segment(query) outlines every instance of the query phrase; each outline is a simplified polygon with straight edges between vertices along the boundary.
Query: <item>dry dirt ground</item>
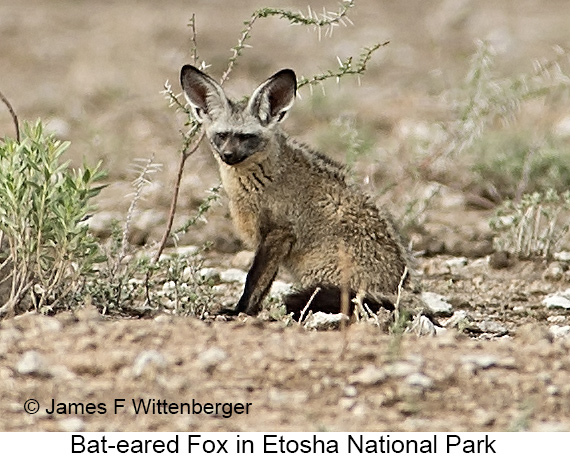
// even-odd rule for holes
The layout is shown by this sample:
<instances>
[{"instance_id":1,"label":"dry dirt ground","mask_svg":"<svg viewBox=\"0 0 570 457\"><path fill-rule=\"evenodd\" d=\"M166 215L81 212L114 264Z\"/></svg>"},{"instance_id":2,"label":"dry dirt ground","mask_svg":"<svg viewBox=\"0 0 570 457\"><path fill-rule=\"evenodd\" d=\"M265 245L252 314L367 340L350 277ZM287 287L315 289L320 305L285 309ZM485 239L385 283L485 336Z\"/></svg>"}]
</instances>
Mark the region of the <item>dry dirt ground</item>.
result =
<instances>
[{"instance_id":1,"label":"dry dirt ground","mask_svg":"<svg viewBox=\"0 0 570 457\"><path fill-rule=\"evenodd\" d=\"M493 254L487 222L491 211L471 207L460 183L443 191L422 218L423 231L411 235L416 247L436 256L418 258L418 269L424 290L443 295L462 320L450 325L448 316L437 318L448 330L432 337L390 335L367 323L353 324L343 331L315 331L262 318L207 320L161 314L150 319L108 319L89 308L50 317L28 314L0 322L0 430L179 431L333 431L570 430L570 337L564 330L570 323L569 309L545 307L544 297L568 288L567 262L515 261L499 263ZM0 90L10 99L21 119L44 118L58 135L73 142L69 158L74 164L102 162L109 173L109 185L98 199L97 231L104 235L111 217L123 218L130 201L133 159L154 156L164 167L154 178L136 217L134 242L153 241L160 237L169 201L183 121L175 115L159 93L166 78L175 84L180 66L190 60L188 20L195 12L200 57L212 64L211 72L220 75L243 24L258 2L184 1L61 2L4 0L0 5ZM436 120L444 111L440 94L464 79L475 38L491 40L498 51L497 73L506 75L528 70L533 59L552 56L552 45L570 46L567 1L366 1L358 1L352 17L355 25L335 32L333 37L317 41L315 34L271 20L259 23L252 44L229 81L230 92L242 95L280 67L293 67L301 75L310 75L335 65L337 56L357 55L361 46L391 40L391 44L377 54L360 86L351 82L327 86L327 97L303 93L286 126L288 131L340 159L346 156L325 138L335 120L343 116L355 121L376 145L370 162L357 170L373 184L390 190L377 198L397 215L407 198L421 196L433 184L402 173L409 156L398 147L403 127ZM209 222L188 235L184 243L214 242L214 251L205 264L226 270L241 247L236 239L223 201L209 216ZM191 157L183 180L179 214L191 212L218 178L209 153L204 148ZM567 106L534 106L527 122L538 128L568 115ZM226 405L213 412L190 414L173 411L178 404L233 403L231 418ZM170 403L172 414L134 412L140 401ZM8 115L0 110L0 132L10 134L13 129ZM23 408L28 398L39 401L39 412L28 415ZM306 0L279 2L279 6L306 10ZM240 294L237 284L223 300L235 301ZM337 7L321 1L311 2L315 10ZM114 413L115 400L125 399L125 407ZM49 414L52 400L61 404L55 414ZM447 171L454 177L462 163L456 163ZM399 185L383 185L391 175Z\"/></svg>"},{"instance_id":2,"label":"dry dirt ground","mask_svg":"<svg viewBox=\"0 0 570 457\"><path fill-rule=\"evenodd\" d=\"M453 329L435 337L397 336L385 334L372 324L353 324L344 331L312 331L256 318L206 322L193 318L162 315L148 320L104 320L93 308L51 317L30 314L2 322L0 334L1 429L10 430L115 431L119 430L204 431L476 431L535 430L551 431L570 430L570 338L555 338L549 333L547 315L568 319L563 312L544 312L536 297L541 293L521 283L521 269L498 276L486 267L474 267L481 271L475 276L466 271L442 275L451 286L448 296L457 300L456 308L505 326L509 335L500 337L484 332L465 334ZM217 414L190 414L173 409L171 414L135 412L133 403L141 402L165 401L171 404L214 403L250 404L247 415L244 409L219 410ZM30 398L39 401L40 411L33 415L24 413L24 402ZM124 399L124 407L115 413L115 399ZM91 408L89 413L75 410L79 403ZM532 271L537 266L525 265L522 270ZM47 414L53 409L52 400L56 403L56 414Z\"/></svg>"}]
</instances>

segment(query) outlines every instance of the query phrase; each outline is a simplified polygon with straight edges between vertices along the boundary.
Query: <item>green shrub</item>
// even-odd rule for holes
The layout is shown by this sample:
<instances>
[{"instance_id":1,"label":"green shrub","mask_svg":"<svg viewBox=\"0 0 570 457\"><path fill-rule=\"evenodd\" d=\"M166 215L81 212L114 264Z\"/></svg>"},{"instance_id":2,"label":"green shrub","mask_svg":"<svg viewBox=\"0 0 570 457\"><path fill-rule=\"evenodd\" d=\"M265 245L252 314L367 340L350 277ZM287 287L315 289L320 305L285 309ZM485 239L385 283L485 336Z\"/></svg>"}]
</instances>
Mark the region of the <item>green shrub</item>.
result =
<instances>
[{"instance_id":1,"label":"green shrub","mask_svg":"<svg viewBox=\"0 0 570 457\"><path fill-rule=\"evenodd\" d=\"M1 266L2 278L10 284L8 299L0 309L4 314L22 305L24 298L30 294L37 309L43 312L62 304L67 297L81 287L81 277L91 270L100 257L98 242L88 233L88 227L84 222L93 208L90 201L102 189L93 185L104 175L97 165L95 168L71 169L66 162L61 162L62 155L69 146L69 142L62 142L45 132L40 121L32 125L24 123L21 142L7 137L0 147L0 229L8 247L8 251Z\"/></svg>"},{"instance_id":2,"label":"green shrub","mask_svg":"<svg viewBox=\"0 0 570 457\"><path fill-rule=\"evenodd\" d=\"M553 137L547 137L538 143L533 142L528 133L503 130L488 133L474 143L472 150L473 157L477 158L472 165L472 169L475 174L475 181L479 190L486 198L498 202L508 199L519 199L525 193L545 192L549 189L553 189L559 194L570 187L570 147L565 142Z\"/></svg>"},{"instance_id":3,"label":"green shrub","mask_svg":"<svg viewBox=\"0 0 570 457\"><path fill-rule=\"evenodd\" d=\"M565 171L568 167L563 163L570 152L563 141L547 137L551 132L530 131L520 124L521 106L537 100L552 102L570 90L570 75L567 67L568 53L561 49L556 49L554 57L548 60L535 62L532 71L506 77L499 77L494 73L495 57L493 50L487 43L479 41L463 85L442 95L449 107L450 119L428 126L427 133L417 134L413 130L407 139L409 146L422 161L421 168L425 171L431 170L435 176L448 175L437 171L443 168L447 171L455 169L458 160L466 160L475 172L473 179L475 183L491 179L490 187L496 187L498 191L508 197L525 184L524 180L529 173L534 177L542 176L542 183L535 188L527 187L524 191L544 190L548 187L564 188L568 179ZM555 176L557 165L564 165L560 170L559 176ZM558 161L556 156L557 151L562 153ZM562 181L548 181L560 177ZM548 186L542 186L547 181L552 183ZM546 178L544 172L550 173Z\"/></svg>"}]
</instances>

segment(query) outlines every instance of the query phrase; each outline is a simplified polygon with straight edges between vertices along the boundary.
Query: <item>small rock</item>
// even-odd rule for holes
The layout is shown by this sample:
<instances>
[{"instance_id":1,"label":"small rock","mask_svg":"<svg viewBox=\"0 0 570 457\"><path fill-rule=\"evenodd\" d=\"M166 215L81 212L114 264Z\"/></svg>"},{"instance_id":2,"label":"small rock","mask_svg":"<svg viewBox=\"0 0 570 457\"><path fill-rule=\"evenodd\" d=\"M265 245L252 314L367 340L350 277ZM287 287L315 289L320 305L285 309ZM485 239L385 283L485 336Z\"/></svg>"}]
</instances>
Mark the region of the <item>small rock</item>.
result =
<instances>
[{"instance_id":1,"label":"small rock","mask_svg":"<svg viewBox=\"0 0 570 457\"><path fill-rule=\"evenodd\" d=\"M433 388L433 380L427 376L421 373L415 372L417 373L412 373L405 377L405 381L409 386L419 388L423 390L427 390Z\"/></svg>"},{"instance_id":2,"label":"small rock","mask_svg":"<svg viewBox=\"0 0 570 457\"><path fill-rule=\"evenodd\" d=\"M421 295L421 299L426 307L436 316L451 316L453 312L453 309L451 304L447 302L446 298L444 296L431 292L423 292Z\"/></svg>"},{"instance_id":3,"label":"small rock","mask_svg":"<svg viewBox=\"0 0 570 457\"><path fill-rule=\"evenodd\" d=\"M356 403L356 399L353 398L341 397L338 402L338 406L342 409L346 410L350 410L354 407Z\"/></svg>"},{"instance_id":4,"label":"small rock","mask_svg":"<svg viewBox=\"0 0 570 457\"><path fill-rule=\"evenodd\" d=\"M479 332L480 330L476 323L474 323L473 319L465 310L460 310L455 312L447 321L444 325L448 329L452 328L456 328L460 331L472 331Z\"/></svg>"},{"instance_id":5,"label":"small rock","mask_svg":"<svg viewBox=\"0 0 570 457\"><path fill-rule=\"evenodd\" d=\"M304 327L311 330L328 330L335 329L339 328L342 321L348 322L348 317L341 313L333 314L320 312L316 312L309 315L305 320L303 324Z\"/></svg>"},{"instance_id":6,"label":"small rock","mask_svg":"<svg viewBox=\"0 0 570 457\"><path fill-rule=\"evenodd\" d=\"M373 365L369 364L362 369L358 372L348 377L348 382L352 384L371 385L379 384L384 381L387 377L387 375L385 371Z\"/></svg>"},{"instance_id":7,"label":"small rock","mask_svg":"<svg viewBox=\"0 0 570 457\"><path fill-rule=\"evenodd\" d=\"M448 267L452 271L467 265L468 261L466 257L454 257L456 258L449 259L445 261L445 263Z\"/></svg>"},{"instance_id":8,"label":"small rock","mask_svg":"<svg viewBox=\"0 0 570 457\"><path fill-rule=\"evenodd\" d=\"M546 393L549 395L554 396L559 394L560 392L559 388L556 385L552 384L551 384L546 387Z\"/></svg>"},{"instance_id":9,"label":"small rock","mask_svg":"<svg viewBox=\"0 0 570 457\"><path fill-rule=\"evenodd\" d=\"M570 337L570 325L562 326L556 325L552 325L549 329L549 331L553 337L554 338L566 338Z\"/></svg>"},{"instance_id":10,"label":"small rock","mask_svg":"<svg viewBox=\"0 0 570 457\"><path fill-rule=\"evenodd\" d=\"M196 254L200 251L200 247L192 245L188 245L186 246L178 246L175 251L177 255L184 256L192 256Z\"/></svg>"},{"instance_id":11,"label":"small rock","mask_svg":"<svg viewBox=\"0 0 570 457\"><path fill-rule=\"evenodd\" d=\"M351 408L351 412L353 416L357 416L361 417L365 415L367 413L367 409L365 405L362 403L355 403L355 405Z\"/></svg>"},{"instance_id":12,"label":"small rock","mask_svg":"<svg viewBox=\"0 0 570 457\"><path fill-rule=\"evenodd\" d=\"M347 385L343 390L343 395L346 397L355 397L357 394L357 390L355 386L353 385Z\"/></svg>"},{"instance_id":13,"label":"small rock","mask_svg":"<svg viewBox=\"0 0 570 457\"><path fill-rule=\"evenodd\" d=\"M415 316L411 324L406 329L406 333L412 333L418 336L432 336L436 335L436 331L435 326L431 320L427 316L419 314Z\"/></svg>"},{"instance_id":14,"label":"small rock","mask_svg":"<svg viewBox=\"0 0 570 457\"><path fill-rule=\"evenodd\" d=\"M172 322L172 316L167 314L159 314L153 319L156 323L163 324L168 324Z\"/></svg>"},{"instance_id":15,"label":"small rock","mask_svg":"<svg viewBox=\"0 0 570 457\"><path fill-rule=\"evenodd\" d=\"M552 421L550 422L540 422L532 427L530 431L537 432L568 432L570 429L570 422L566 421L567 422L558 422Z\"/></svg>"},{"instance_id":16,"label":"small rock","mask_svg":"<svg viewBox=\"0 0 570 457\"><path fill-rule=\"evenodd\" d=\"M282 405L285 404L300 404L306 402L308 398L308 394L303 391L288 391L280 390L273 388L268 393L270 403Z\"/></svg>"},{"instance_id":17,"label":"small rock","mask_svg":"<svg viewBox=\"0 0 570 457\"><path fill-rule=\"evenodd\" d=\"M419 367L420 363L415 363L412 361L401 360L403 361L397 361L390 364L385 367L385 372L389 377L400 378L405 377L418 372Z\"/></svg>"},{"instance_id":18,"label":"small rock","mask_svg":"<svg viewBox=\"0 0 570 457\"><path fill-rule=\"evenodd\" d=\"M275 297L281 297L291 292L293 288L291 284L279 280L275 280L273 283L269 292L269 295Z\"/></svg>"},{"instance_id":19,"label":"small rock","mask_svg":"<svg viewBox=\"0 0 570 457\"><path fill-rule=\"evenodd\" d=\"M562 315L557 315L555 316L549 316L547 319L547 321L553 324L560 324L566 321L566 317Z\"/></svg>"},{"instance_id":20,"label":"small rock","mask_svg":"<svg viewBox=\"0 0 570 457\"><path fill-rule=\"evenodd\" d=\"M559 261L562 262L570 262L570 251L562 251L553 254L554 259Z\"/></svg>"},{"instance_id":21,"label":"small rock","mask_svg":"<svg viewBox=\"0 0 570 457\"><path fill-rule=\"evenodd\" d=\"M203 369L208 372L212 371L215 368L222 362L227 359L227 354L224 350L219 347L214 346L209 348L203 352L198 355L198 360Z\"/></svg>"},{"instance_id":22,"label":"small rock","mask_svg":"<svg viewBox=\"0 0 570 457\"><path fill-rule=\"evenodd\" d=\"M447 334L448 333L448 329L444 327L442 327L435 325L434 324L435 336L442 336Z\"/></svg>"},{"instance_id":23,"label":"small rock","mask_svg":"<svg viewBox=\"0 0 570 457\"><path fill-rule=\"evenodd\" d=\"M570 309L570 289L568 289L561 293L555 294L551 294L544 298L542 302L547 308L559 308Z\"/></svg>"},{"instance_id":24,"label":"small rock","mask_svg":"<svg viewBox=\"0 0 570 457\"><path fill-rule=\"evenodd\" d=\"M489 259L487 255L486 257L481 257L473 260L469 263L469 267L471 270L475 270L475 271L483 269L487 267L489 263Z\"/></svg>"},{"instance_id":25,"label":"small rock","mask_svg":"<svg viewBox=\"0 0 570 457\"><path fill-rule=\"evenodd\" d=\"M199 270L199 274L204 280L208 281L210 280L216 282L220 281L220 272L215 268L211 268L206 267ZM185 277L186 279L186 276L182 276Z\"/></svg>"},{"instance_id":26,"label":"small rock","mask_svg":"<svg viewBox=\"0 0 570 457\"><path fill-rule=\"evenodd\" d=\"M220 272L220 281L228 283L237 282L243 284L245 283L247 275L245 271L239 269L231 268Z\"/></svg>"},{"instance_id":27,"label":"small rock","mask_svg":"<svg viewBox=\"0 0 570 457\"><path fill-rule=\"evenodd\" d=\"M163 213L154 209L148 209L146 210L137 211L133 217L130 227L129 234L129 239L132 244L139 245L143 245L146 241L154 228L161 225L164 219Z\"/></svg>"},{"instance_id":28,"label":"small rock","mask_svg":"<svg viewBox=\"0 0 570 457\"><path fill-rule=\"evenodd\" d=\"M469 355L462 356L460 360L463 365L474 365L475 367L485 369L498 365L499 360L496 356L488 354L475 354Z\"/></svg>"},{"instance_id":29,"label":"small rock","mask_svg":"<svg viewBox=\"0 0 570 457\"><path fill-rule=\"evenodd\" d=\"M58 428L63 432L81 432L85 430L85 423L81 418L77 417L70 417L62 419L57 422Z\"/></svg>"},{"instance_id":30,"label":"small rock","mask_svg":"<svg viewBox=\"0 0 570 457\"><path fill-rule=\"evenodd\" d=\"M489 320L485 320L478 323L477 325L481 332L486 333L491 333L495 335L500 336L507 334L508 330L504 326L497 322Z\"/></svg>"},{"instance_id":31,"label":"small rock","mask_svg":"<svg viewBox=\"0 0 570 457\"><path fill-rule=\"evenodd\" d=\"M570 428L570 422L556 422L552 421L550 422L541 422L533 426L532 431L541 432L567 432Z\"/></svg>"},{"instance_id":32,"label":"small rock","mask_svg":"<svg viewBox=\"0 0 570 457\"><path fill-rule=\"evenodd\" d=\"M159 352L155 350L147 350L141 352L136 358L133 364L133 375L136 377L140 377L144 372L152 370L161 369L166 366L166 360L164 356Z\"/></svg>"},{"instance_id":33,"label":"small rock","mask_svg":"<svg viewBox=\"0 0 570 457\"><path fill-rule=\"evenodd\" d=\"M49 369L45 360L43 356L38 352L34 350L31 350L24 353L16 365L16 369L19 374L26 375L30 375L49 376L50 374Z\"/></svg>"},{"instance_id":34,"label":"small rock","mask_svg":"<svg viewBox=\"0 0 570 457\"><path fill-rule=\"evenodd\" d=\"M494 424L496 420L496 416L494 412L484 410L479 408L475 410L473 419L477 425L484 426L489 426Z\"/></svg>"}]
</instances>

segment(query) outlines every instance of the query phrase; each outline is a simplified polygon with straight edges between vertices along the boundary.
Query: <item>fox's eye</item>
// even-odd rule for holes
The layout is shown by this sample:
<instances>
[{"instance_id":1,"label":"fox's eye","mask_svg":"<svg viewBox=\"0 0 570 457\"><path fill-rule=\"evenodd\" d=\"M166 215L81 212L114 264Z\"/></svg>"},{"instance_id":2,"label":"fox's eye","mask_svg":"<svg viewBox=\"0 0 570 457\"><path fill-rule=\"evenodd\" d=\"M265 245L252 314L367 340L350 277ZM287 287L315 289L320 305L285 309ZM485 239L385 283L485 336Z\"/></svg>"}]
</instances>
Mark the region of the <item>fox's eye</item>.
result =
<instances>
[{"instance_id":1,"label":"fox's eye","mask_svg":"<svg viewBox=\"0 0 570 457\"><path fill-rule=\"evenodd\" d=\"M236 135L240 143L244 145L250 149L256 148L260 144L261 140L259 136L255 134L247 133L242 133Z\"/></svg>"},{"instance_id":2,"label":"fox's eye","mask_svg":"<svg viewBox=\"0 0 570 457\"><path fill-rule=\"evenodd\" d=\"M225 145L229 138L230 134L227 132L220 132L214 134L211 141L213 145L217 148L221 148Z\"/></svg>"},{"instance_id":3,"label":"fox's eye","mask_svg":"<svg viewBox=\"0 0 570 457\"><path fill-rule=\"evenodd\" d=\"M222 143L226 141L229 137L229 133L227 132L219 132L221 133L216 133L214 137L214 141L217 143Z\"/></svg>"}]
</instances>

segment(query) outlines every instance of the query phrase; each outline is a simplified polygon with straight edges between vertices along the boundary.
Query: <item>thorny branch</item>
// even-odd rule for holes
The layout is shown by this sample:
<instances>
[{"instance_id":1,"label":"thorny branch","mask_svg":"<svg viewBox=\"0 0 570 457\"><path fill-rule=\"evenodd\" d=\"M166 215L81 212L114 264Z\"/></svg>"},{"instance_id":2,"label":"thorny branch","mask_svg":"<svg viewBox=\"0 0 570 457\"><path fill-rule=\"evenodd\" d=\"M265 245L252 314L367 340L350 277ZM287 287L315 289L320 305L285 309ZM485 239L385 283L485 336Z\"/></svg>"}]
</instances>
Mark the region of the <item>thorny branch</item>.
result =
<instances>
[{"instance_id":1,"label":"thorny branch","mask_svg":"<svg viewBox=\"0 0 570 457\"><path fill-rule=\"evenodd\" d=\"M228 78L244 48L248 47L246 41L251 38L251 31L256 21L261 18L276 16L281 19L286 19L291 25L297 25L314 26L320 36L322 28L327 28L326 35L330 36L335 26L344 25L351 22L347 16L349 9L354 6L354 0L347 0L342 3L338 12L330 12L324 11L320 15L309 7L307 16L301 12L295 13L288 10L276 8L262 8L255 11L249 20L245 22L245 26L239 39L237 45L232 48L232 56L230 57L228 66L221 79L222 86Z\"/></svg>"}]
</instances>

